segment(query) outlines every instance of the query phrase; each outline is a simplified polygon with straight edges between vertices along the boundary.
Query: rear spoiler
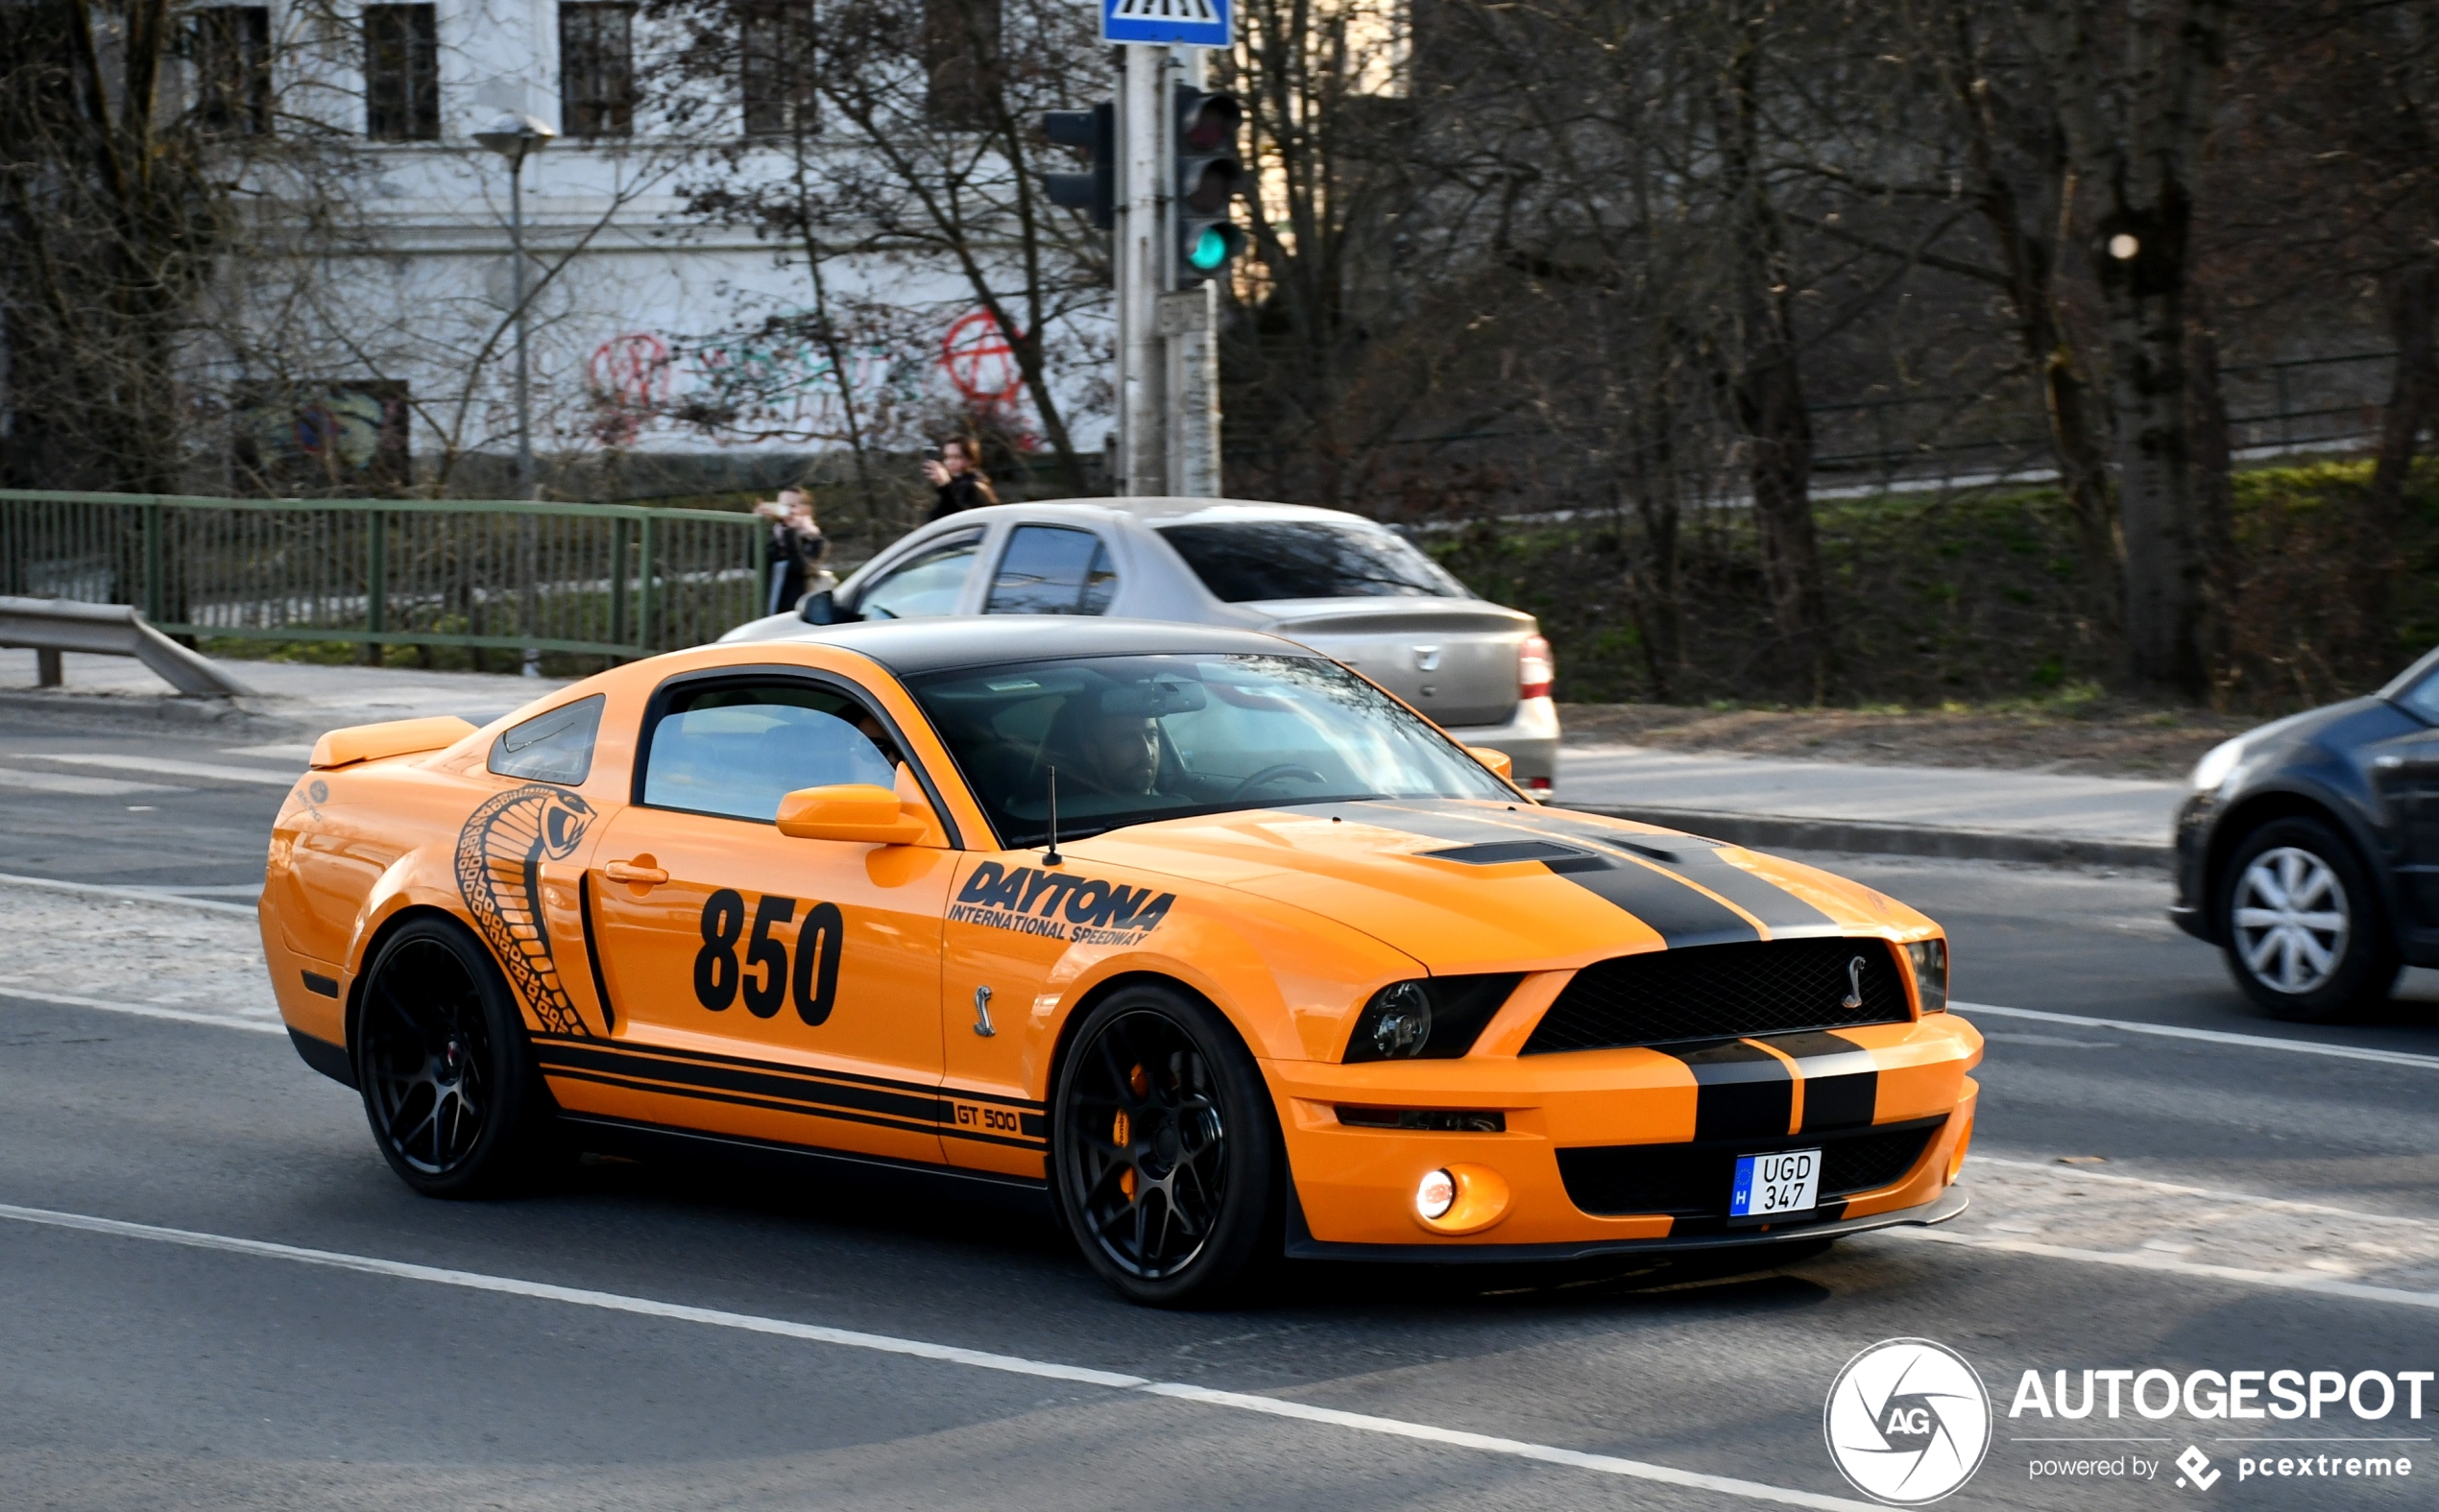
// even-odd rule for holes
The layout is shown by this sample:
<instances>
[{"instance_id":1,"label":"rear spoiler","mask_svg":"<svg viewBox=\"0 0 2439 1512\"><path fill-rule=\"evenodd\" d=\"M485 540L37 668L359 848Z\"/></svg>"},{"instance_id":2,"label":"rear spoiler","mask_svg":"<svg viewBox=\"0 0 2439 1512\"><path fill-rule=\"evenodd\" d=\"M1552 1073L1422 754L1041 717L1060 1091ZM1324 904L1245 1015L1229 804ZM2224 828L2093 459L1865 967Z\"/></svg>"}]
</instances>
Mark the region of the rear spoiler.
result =
<instances>
[{"instance_id":1,"label":"rear spoiler","mask_svg":"<svg viewBox=\"0 0 2439 1512\"><path fill-rule=\"evenodd\" d=\"M478 728L457 716L437 716L358 726L328 732L317 739L308 763L313 770L326 770L371 760L447 748Z\"/></svg>"}]
</instances>

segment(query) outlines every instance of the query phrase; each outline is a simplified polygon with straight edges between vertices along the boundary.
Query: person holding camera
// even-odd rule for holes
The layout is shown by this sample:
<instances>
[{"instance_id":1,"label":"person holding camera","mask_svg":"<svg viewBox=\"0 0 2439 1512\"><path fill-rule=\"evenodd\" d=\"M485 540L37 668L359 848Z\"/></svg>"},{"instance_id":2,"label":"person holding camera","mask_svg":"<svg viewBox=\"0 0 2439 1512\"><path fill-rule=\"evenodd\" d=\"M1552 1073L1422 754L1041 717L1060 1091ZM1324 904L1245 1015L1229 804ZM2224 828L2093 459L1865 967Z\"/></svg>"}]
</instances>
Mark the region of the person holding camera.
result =
<instances>
[{"instance_id":1,"label":"person holding camera","mask_svg":"<svg viewBox=\"0 0 2439 1512\"><path fill-rule=\"evenodd\" d=\"M782 489L775 500L757 501L754 513L769 521L766 543L766 569L769 575L765 612L775 614L793 610L810 588L828 550L828 540L816 521L810 493L799 486Z\"/></svg>"},{"instance_id":2,"label":"person holding camera","mask_svg":"<svg viewBox=\"0 0 2439 1512\"><path fill-rule=\"evenodd\" d=\"M959 512L1001 502L987 475L980 468L978 444L970 438L953 438L942 444L939 457L924 462L925 475L935 491L935 506L928 518L934 521Z\"/></svg>"}]
</instances>

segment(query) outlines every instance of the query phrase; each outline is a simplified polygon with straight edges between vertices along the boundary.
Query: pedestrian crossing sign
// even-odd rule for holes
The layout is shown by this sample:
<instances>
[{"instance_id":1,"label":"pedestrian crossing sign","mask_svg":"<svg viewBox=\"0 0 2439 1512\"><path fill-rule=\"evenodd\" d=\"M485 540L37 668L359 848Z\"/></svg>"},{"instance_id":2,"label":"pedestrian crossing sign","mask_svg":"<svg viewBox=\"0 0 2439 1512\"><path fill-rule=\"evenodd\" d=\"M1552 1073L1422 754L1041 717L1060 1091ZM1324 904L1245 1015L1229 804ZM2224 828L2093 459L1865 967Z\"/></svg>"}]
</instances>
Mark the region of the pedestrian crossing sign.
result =
<instances>
[{"instance_id":1,"label":"pedestrian crossing sign","mask_svg":"<svg viewBox=\"0 0 2439 1512\"><path fill-rule=\"evenodd\" d=\"M1102 0L1102 40L1112 44L1132 43L1208 47L1227 47L1231 40L1230 0Z\"/></svg>"}]
</instances>

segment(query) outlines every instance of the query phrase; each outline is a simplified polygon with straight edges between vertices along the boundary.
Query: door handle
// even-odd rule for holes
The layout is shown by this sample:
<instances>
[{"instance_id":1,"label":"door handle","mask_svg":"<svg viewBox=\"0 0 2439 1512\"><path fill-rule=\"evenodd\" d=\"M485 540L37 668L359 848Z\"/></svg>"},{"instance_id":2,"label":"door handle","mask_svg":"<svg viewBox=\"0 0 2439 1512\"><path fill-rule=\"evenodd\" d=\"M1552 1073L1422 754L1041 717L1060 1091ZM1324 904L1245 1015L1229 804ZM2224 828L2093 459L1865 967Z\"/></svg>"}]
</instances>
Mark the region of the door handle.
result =
<instances>
[{"instance_id":1,"label":"door handle","mask_svg":"<svg viewBox=\"0 0 2439 1512\"><path fill-rule=\"evenodd\" d=\"M635 862L612 861L604 866L603 873L610 880L646 887L667 882L670 875L664 870L651 864L653 858L647 855L638 857Z\"/></svg>"}]
</instances>

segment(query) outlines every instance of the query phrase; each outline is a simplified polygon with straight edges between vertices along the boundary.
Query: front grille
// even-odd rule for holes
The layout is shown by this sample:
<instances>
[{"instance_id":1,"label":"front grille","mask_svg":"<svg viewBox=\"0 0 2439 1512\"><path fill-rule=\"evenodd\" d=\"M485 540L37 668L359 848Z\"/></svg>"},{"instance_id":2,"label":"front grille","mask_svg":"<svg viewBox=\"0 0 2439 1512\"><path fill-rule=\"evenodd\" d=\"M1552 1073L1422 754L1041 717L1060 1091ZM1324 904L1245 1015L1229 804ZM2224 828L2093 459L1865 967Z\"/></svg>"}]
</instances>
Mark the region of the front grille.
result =
<instances>
[{"instance_id":1,"label":"front grille","mask_svg":"<svg viewBox=\"0 0 2439 1512\"><path fill-rule=\"evenodd\" d=\"M1894 952L1886 942L1874 939L1823 938L1717 945L1657 951L1602 961L1579 971L1537 1024L1522 1053L1532 1054L1762 1035L1908 1020L1911 1011ZM1843 1006L1859 978L1861 1007Z\"/></svg>"},{"instance_id":2,"label":"front grille","mask_svg":"<svg viewBox=\"0 0 2439 1512\"><path fill-rule=\"evenodd\" d=\"M1822 1204L1894 1185L1912 1169L1945 1118L1937 1118L1846 1133L1775 1139L1559 1149L1557 1159L1570 1200L1583 1212L1600 1215L1667 1214L1682 1218L1725 1218L1738 1157L1778 1150L1820 1147L1823 1157L1819 1197Z\"/></svg>"}]
</instances>

